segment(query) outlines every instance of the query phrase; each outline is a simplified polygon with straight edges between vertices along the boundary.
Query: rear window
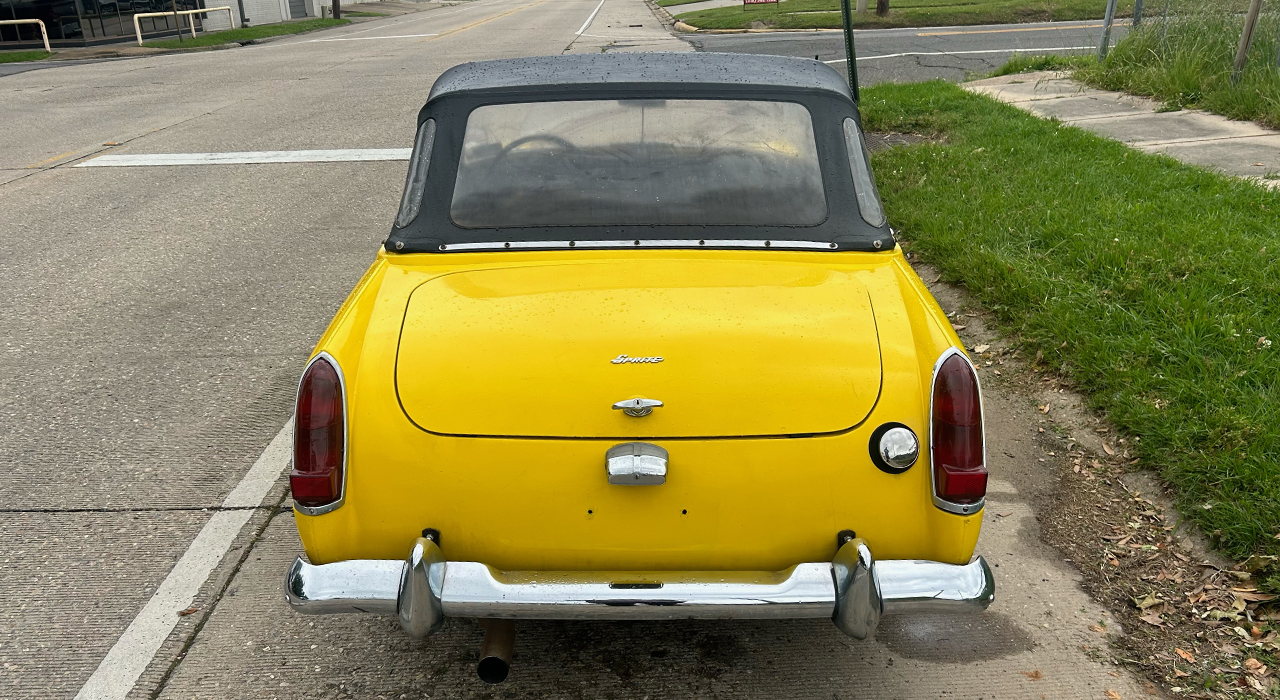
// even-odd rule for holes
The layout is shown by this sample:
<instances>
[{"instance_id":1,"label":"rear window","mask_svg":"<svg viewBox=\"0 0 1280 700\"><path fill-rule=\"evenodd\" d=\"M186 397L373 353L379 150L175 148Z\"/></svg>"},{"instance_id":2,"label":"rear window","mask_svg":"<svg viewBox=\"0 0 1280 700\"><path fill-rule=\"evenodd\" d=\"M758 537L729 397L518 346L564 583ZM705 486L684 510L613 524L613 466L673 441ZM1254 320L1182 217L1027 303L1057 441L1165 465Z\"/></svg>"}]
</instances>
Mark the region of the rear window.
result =
<instances>
[{"instance_id":1,"label":"rear window","mask_svg":"<svg viewBox=\"0 0 1280 700\"><path fill-rule=\"evenodd\" d=\"M450 210L452 222L466 228L592 225L762 225L811 226L825 221L827 208L811 115L803 105L787 102L728 100L594 100L487 105L472 110L467 123Z\"/></svg>"}]
</instances>

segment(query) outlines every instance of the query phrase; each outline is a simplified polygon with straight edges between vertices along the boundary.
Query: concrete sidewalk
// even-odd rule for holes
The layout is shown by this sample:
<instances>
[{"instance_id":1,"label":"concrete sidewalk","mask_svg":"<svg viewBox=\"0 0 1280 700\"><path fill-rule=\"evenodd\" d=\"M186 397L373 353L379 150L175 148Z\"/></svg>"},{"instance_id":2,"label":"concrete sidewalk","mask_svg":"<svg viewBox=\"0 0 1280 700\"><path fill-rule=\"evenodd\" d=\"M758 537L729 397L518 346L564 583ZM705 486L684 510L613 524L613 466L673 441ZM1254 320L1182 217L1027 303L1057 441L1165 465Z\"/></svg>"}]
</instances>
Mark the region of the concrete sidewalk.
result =
<instances>
[{"instance_id":1,"label":"concrete sidewalk","mask_svg":"<svg viewBox=\"0 0 1280 700\"><path fill-rule=\"evenodd\" d=\"M965 89L992 97L1043 117L1052 118L1125 143L1143 151L1164 154L1184 162L1247 178L1272 189L1280 188L1280 132L1264 128L1252 122L1239 121L1197 110L1160 111L1161 105L1156 101L1123 93L1095 89L1073 80L1064 72L1044 71L997 77L964 83Z\"/></svg>"}]
</instances>

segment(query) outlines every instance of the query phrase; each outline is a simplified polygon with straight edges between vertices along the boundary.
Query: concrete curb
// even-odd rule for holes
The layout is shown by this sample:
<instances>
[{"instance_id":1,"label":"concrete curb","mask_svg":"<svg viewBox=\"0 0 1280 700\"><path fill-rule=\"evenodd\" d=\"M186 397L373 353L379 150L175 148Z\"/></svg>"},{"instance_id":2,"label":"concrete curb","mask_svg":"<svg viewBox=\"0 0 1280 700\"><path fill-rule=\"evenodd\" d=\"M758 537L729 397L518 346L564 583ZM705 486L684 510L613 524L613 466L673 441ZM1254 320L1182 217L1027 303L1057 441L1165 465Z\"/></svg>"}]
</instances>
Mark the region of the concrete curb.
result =
<instances>
[{"instance_id":1,"label":"concrete curb","mask_svg":"<svg viewBox=\"0 0 1280 700\"><path fill-rule=\"evenodd\" d=\"M663 7L659 6L655 0L643 0L654 15L667 30L685 31L676 26L684 23L677 22L671 14Z\"/></svg>"}]
</instances>

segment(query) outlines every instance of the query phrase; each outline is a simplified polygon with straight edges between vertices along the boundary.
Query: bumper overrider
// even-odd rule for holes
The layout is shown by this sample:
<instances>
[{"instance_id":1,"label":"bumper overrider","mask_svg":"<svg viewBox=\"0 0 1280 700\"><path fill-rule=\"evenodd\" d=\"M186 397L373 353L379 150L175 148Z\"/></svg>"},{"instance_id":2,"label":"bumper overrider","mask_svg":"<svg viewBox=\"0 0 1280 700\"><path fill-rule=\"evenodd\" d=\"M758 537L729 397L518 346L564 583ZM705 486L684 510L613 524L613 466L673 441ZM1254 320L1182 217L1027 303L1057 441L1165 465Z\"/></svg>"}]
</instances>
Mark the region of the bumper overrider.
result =
<instances>
[{"instance_id":1,"label":"bumper overrider","mask_svg":"<svg viewBox=\"0 0 1280 700\"><path fill-rule=\"evenodd\" d=\"M314 566L298 558L287 571L285 597L293 609L304 614L366 613L396 615L407 634L419 639L439 630L445 617L512 619L585 619L610 620L830 618L842 632L861 640L871 635L882 615L928 611L982 611L995 598L992 572L981 556L965 566L918 560L874 560L866 542L859 537L844 541L831 562L802 563L782 572L655 572L639 577L633 572L501 572L479 562L446 561L433 538L417 539L406 560L354 560Z\"/></svg>"}]
</instances>

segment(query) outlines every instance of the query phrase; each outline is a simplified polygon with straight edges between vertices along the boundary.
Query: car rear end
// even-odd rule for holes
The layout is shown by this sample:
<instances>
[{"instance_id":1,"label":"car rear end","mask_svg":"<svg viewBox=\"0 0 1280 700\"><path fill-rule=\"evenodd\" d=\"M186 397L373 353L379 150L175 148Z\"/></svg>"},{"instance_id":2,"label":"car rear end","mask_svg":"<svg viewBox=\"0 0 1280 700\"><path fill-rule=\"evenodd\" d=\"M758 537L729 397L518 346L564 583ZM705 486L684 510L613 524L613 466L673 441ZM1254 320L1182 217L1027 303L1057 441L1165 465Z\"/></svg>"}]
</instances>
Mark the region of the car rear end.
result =
<instances>
[{"instance_id":1,"label":"car rear end","mask_svg":"<svg viewBox=\"0 0 1280 700\"><path fill-rule=\"evenodd\" d=\"M296 518L308 557L290 570L289 599L300 611L399 611L409 631L424 635L448 615L503 618L838 617L841 572L867 572L852 631L868 634L867 618L921 604L983 607L992 597L990 570L972 555L980 525L985 479L977 379L950 331L899 255L862 257L832 269L819 254L656 251L638 254L578 253L571 266L558 254L476 255L447 261L382 258L326 335L300 387L294 477ZM668 456L662 483L610 484L607 452L636 441L658 447ZM917 460L889 464L881 450L886 428L904 428L919 441ZM633 348L635 357L662 357L662 362L616 363L625 328L643 328L664 346ZM632 417L612 408L613 400L642 396L664 401L647 416ZM960 469L935 467L930 452ZM675 296L679 313L658 313ZM427 609L429 622L403 616Z\"/></svg>"}]
</instances>

